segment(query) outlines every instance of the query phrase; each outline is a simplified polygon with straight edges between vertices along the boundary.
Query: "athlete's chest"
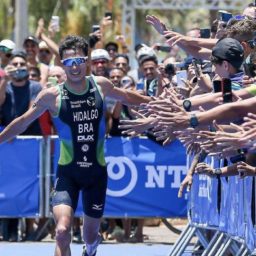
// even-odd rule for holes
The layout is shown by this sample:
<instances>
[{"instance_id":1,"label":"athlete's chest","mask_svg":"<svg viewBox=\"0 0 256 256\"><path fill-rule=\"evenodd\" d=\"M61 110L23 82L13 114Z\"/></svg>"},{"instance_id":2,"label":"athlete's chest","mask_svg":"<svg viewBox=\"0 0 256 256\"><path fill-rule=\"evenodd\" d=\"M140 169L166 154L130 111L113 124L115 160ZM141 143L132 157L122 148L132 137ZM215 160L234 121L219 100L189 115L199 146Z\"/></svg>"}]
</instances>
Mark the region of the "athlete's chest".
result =
<instances>
[{"instance_id":1,"label":"athlete's chest","mask_svg":"<svg viewBox=\"0 0 256 256\"><path fill-rule=\"evenodd\" d=\"M63 119L67 122L71 122L75 123L80 122L89 122L87 121L93 122L98 120L101 116L102 111L103 107L103 103L102 99L94 86L85 93L81 95L77 95L70 92L67 89L63 88L61 92L61 109L60 113Z\"/></svg>"}]
</instances>

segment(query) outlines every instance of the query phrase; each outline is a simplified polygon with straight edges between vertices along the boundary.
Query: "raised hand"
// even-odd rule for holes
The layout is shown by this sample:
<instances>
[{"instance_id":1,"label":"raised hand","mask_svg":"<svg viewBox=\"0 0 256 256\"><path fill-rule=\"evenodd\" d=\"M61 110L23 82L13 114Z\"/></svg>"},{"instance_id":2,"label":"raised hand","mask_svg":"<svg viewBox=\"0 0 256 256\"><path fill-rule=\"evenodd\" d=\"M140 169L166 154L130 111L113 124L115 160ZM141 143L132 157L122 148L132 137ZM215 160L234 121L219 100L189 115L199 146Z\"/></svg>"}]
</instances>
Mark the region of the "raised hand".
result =
<instances>
[{"instance_id":1,"label":"raised hand","mask_svg":"<svg viewBox=\"0 0 256 256\"><path fill-rule=\"evenodd\" d=\"M242 178L246 177L247 176L255 176L256 174L256 168L244 162L239 162L237 165L237 170L239 173L239 177Z\"/></svg>"},{"instance_id":2,"label":"raised hand","mask_svg":"<svg viewBox=\"0 0 256 256\"><path fill-rule=\"evenodd\" d=\"M147 23L152 25L159 34L164 35L164 31L167 31L168 30L166 26L160 19L153 15L147 15L146 17L146 21Z\"/></svg>"},{"instance_id":3,"label":"raised hand","mask_svg":"<svg viewBox=\"0 0 256 256\"><path fill-rule=\"evenodd\" d=\"M214 169L209 165L203 162L202 163L198 163L195 170L195 173L201 174L205 174L211 176L213 176L214 172Z\"/></svg>"},{"instance_id":4,"label":"raised hand","mask_svg":"<svg viewBox=\"0 0 256 256\"><path fill-rule=\"evenodd\" d=\"M119 128L125 130L121 132L123 133L121 134L126 134L130 136L135 136L139 135L144 132L148 129L154 127L154 126L157 122L157 119L154 117L146 117L137 112L137 115L141 118L138 118L134 120L120 120L120 123Z\"/></svg>"}]
</instances>

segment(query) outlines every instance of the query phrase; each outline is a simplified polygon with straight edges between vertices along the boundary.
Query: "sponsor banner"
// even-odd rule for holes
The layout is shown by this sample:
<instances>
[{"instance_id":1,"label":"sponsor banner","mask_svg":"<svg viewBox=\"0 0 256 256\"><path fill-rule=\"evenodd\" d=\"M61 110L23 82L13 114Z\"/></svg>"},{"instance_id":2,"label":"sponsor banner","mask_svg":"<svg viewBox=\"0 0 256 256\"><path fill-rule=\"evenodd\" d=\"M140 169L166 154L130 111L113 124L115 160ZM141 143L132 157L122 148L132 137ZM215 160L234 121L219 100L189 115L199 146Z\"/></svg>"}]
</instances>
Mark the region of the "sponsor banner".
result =
<instances>
[{"instance_id":1,"label":"sponsor banner","mask_svg":"<svg viewBox=\"0 0 256 256\"><path fill-rule=\"evenodd\" d=\"M0 216L3 217L7 216L10 217L21 217L38 216L39 214L39 148L41 140L33 139L16 139L0 145Z\"/></svg>"},{"instance_id":2,"label":"sponsor banner","mask_svg":"<svg viewBox=\"0 0 256 256\"><path fill-rule=\"evenodd\" d=\"M185 217L187 214L187 208L186 191L184 196L180 200L177 196L180 184L187 172L186 163L186 158L185 149L179 141L175 141L166 146L161 146L151 140L142 138L133 138L113 137L106 140L105 149L105 158L107 166L108 176L108 184L105 211L105 216L126 217L153 217L157 216L162 217ZM57 164L59 146L55 145L55 167ZM83 215L82 208L80 200L76 215ZM87 150L86 145L83 150ZM90 139L86 136L85 140Z\"/></svg>"}]
</instances>

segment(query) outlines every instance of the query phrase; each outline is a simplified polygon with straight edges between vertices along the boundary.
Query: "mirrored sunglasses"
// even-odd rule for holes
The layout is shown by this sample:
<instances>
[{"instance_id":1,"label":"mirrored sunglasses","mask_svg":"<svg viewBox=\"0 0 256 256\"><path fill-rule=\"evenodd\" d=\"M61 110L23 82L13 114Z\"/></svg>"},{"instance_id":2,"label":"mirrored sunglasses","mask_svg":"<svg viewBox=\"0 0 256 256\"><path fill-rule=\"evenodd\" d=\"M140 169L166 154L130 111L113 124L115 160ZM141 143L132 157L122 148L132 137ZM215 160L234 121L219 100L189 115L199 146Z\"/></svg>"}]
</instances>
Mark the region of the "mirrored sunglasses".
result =
<instances>
[{"instance_id":1,"label":"mirrored sunglasses","mask_svg":"<svg viewBox=\"0 0 256 256\"><path fill-rule=\"evenodd\" d=\"M78 66L82 64L86 63L87 57L76 57L74 58L69 58L62 60L62 64L67 67L70 67L74 65Z\"/></svg>"}]
</instances>

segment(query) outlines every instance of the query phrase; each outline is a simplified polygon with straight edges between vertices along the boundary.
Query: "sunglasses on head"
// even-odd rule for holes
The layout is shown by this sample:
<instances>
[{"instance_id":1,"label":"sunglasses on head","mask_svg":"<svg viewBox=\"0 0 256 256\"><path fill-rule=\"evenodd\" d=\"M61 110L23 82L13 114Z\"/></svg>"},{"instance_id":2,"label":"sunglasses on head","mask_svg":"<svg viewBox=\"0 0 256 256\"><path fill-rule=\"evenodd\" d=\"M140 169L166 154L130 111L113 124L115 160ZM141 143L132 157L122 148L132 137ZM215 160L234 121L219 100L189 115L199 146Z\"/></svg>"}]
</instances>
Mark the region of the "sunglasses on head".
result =
<instances>
[{"instance_id":1,"label":"sunglasses on head","mask_svg":"<svg viewBox=\"0 0 256 256\"><path fill-rule=\"evenodd\" d=\"M86 63L87 57L75 57L73 58L69 58L62 60L62 64L67 67L70 67L74 65L78 66L82 64Z\"/></svg>"},{"instance_id":2,"label":"sunglasses on head","mask_svg":"<svg viewBox=\"0 0 256 256\"><path fill-rule=\"evenodd\" d=\"M10 49L4 46L0 46L0 51L5 53L9 53L12 51Z\"/></svg>"}]
</instances>

